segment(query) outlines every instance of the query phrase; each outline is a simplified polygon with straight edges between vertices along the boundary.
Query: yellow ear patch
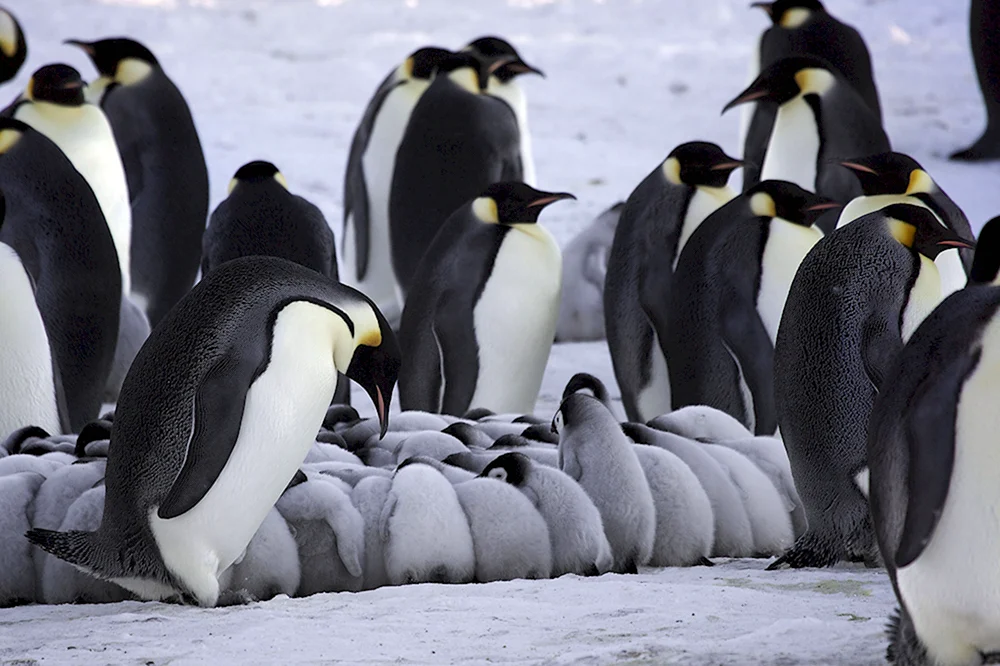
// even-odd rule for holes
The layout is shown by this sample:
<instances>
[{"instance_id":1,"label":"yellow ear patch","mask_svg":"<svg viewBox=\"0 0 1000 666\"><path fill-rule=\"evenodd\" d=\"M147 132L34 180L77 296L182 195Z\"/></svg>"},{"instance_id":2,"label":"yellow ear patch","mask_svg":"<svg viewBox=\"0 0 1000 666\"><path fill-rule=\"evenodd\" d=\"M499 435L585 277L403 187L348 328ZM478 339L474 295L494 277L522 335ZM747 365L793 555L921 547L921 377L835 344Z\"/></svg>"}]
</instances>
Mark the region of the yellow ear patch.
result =
<instances>
[{"instance_id":1,"label":"yellow ear patch","mask_svg":"<svg viewBox=\"0 0 1000 666\"><path fill-rule=\"evenodd\" d=\"M148 62L133 58L126 58L119 62L115 74L115 81L123 85L132 85L140 82L146 78L152 71L152 67Z\"/></svg>"},{"instance_id":2,"label":"yellow ear patch","mask_svg":"<svg viewBox=\"0 0 1000 666\"><path fill-rule=\"evenodd\" d=\"M34 101L33 92L34 84L34 80L33 78L29 80L26 86L23 96L26 100Z\"/></svg>"},{"instance_id":3,"label":"yellow ear patch","mask_svg":"<svg viewBox=\"0 0 1000 666\"><path fill-rule=\"evenodd\" d=\"M377 329L371 329L359 333L357 340L357 345L363 345L373 347L380 347L382 340L381 330Z\"/></svg>"},{"instance_id":4,"label":"yellow ear patch","mask_svg":"<svg viewBox=\"0 0 1000 666\"><path fill-rule=\"evenodd\" d=\"M495 200L490 197L479 197L473 201L472 209L475 216L484 223L499 223L499 218L497 205Z\"/></svg>"},{"instance_id":5,"label":"yellow ear patch","mask_svg":"<svg viewBox=\"0 0 1000 666\"><path fill-rule=\"evenodd\" d=\"M273 177L284 189L289 190L289 187L286 179L280 171L275 173Z\"/></svg>"},{"instance_id":6,"label":"yellow ear patch","mask_svg":"<svg viewBox=\"0 0 1000 666\"><path fill-rule=\"evenodd\" d=\"M14 146L21 137L22 133L16 130L8 128L0 131L0 154L6 153L10 148Z\"/></svg>"},{"instance_id":7,"label":"yellow ear patch","mask_svg":"<svg viewBox=\"0 0 1000 666\"><path fill-rule=\"evenodd\" d=\"M674 185L681 185L682 183L680 175L681 166L679 160L675 157L671 157L664 161L662 168L663 173L668 182Z\"/></svg>"},{"instance_id":8,"label":"yellow ear patch","mask_svg":"<svg viewBox=\"0 0 1000 666\"><path fill-rule=\"evenodd\" d=\"M232 178L229 183L228 186L227 190L227 194L232 194L233 191L239 182L239 180L235 178Z\"/></svg>"},{"instance_id":9,"label":"yellow ear patch","mask_svg":"<svg viewBox=\"0 0 1000 666\"><path fill-rule=\"evenodd\" d=\"M0 50L5 56L9 58L14 56L17 50L17 30L16 25L11 15L4 11L0 10Z\"/></svg>"},{"instance_id":10,"label":"yellow ear patch","mask_svg":"<svg viewBox=\"0 0 1000 666\"><path fill-rule=\"evenodd\" d=\"M815 68L807 68L799 71L793 76L800 89L801 94L815 94L822 95L832 88L835 82L835 77L829 72L823 69Z\"/></svg>"},{"instance_id":11,"label":"yellow ear patch","mask_svg":"<svg viewBox=\"0 0 1000 666\"><path fill-rule=\"evenodd\" d=\"M909 195L921 193L931 193L935 186L934 181L927 172L921 169L915 169L910 174L909 183L905 193Z\"/></svg>"},{"instance_id":12,"label":"yellow ear patch","mask_svg":"<svg viewBox=\"0 0 1000 666\"><path fill-rule=\"evenodd\" d=\"M755 216L776 217L776 206L772 197L768 194L764 192L758 192L751 197L750 204L751 211Z\"/></svg>"},{"instance_id":13,"label":"yellow ear patch","mask_svg":"<svg viewBox=\"0 0 1000 666\"><path fill-rule=\"evenodd\" d=\"M472 67L462 67L449 73L448 77L459 86L471 93L476 94L480 93L478 76Z\"/></svg>"},{"instance_id":14,"label":"yellow ear patch","mask_svg":"<svg viewBox=\"0 0 1000 666\"><path fill-rule=\"evenodd\" d=\"M912 225L890 217L887 222L891 235L899 242L908 248L912 248L915 236L916 228Z\"/></svg>"},{"instance_id":15,"label":"yellow ear patch","mask_svg":"<svg viewBox=\"0 0 1000 666\"><path fill-rule=\"evenodd\" d=\"M413 57L408 57L401 66L398 72L398 78L402 80L407 80L413 77L414 59Z\"/></svg>"},{"instance_id":16,"label":"yellow ear patch","mask_svg":"<svg viewBox=\"0 0 1000 666\"><path fill-rule=\"evenodd\" d=\"M778 23L782 28L789 29L795 29L802 26L811 17L812 13L809 9L803 8L792 8L783 13Z\"/></svg>"}]
</instances>

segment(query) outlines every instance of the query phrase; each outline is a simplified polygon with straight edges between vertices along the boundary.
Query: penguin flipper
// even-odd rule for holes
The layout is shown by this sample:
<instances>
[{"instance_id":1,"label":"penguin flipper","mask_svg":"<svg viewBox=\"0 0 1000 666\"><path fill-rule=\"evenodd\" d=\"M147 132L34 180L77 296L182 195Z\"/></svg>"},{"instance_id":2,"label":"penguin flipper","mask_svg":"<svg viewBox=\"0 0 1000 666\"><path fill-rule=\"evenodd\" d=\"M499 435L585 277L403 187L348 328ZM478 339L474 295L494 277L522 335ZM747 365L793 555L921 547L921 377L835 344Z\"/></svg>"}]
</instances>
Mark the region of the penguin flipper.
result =
<instances>
[{"instance_id":1,"label":"penguin flipper","mask_svg":"<svg viewBox=\"0 0 1000 666\"><path fill-rule=\"evenodd\" d=\"M142 160L143 130L149 123L137 115L128 100L129 95L136 94L120 85L115 85L106 90L100 102L100 106L107 116L112 127L115 140L119 150L125 172L130 202L134 211L136 202L143 190L143 167Z\"/></svg>"},{"instance_id":2,"label":"penguin flipper","mask_svg":"<svg viewBox=\"0 0 1000 666\"><path fill-rule=\"evenodd\" d=\"M895 557L896 568L905 567L917 559L931 538L944 506L950 485L955 453L955 430L959 395L966 380L979 364L981 353L981 347L970 354L962 354L941 367L940 372L925 381L904 415L909 458L909 470L907 476L907 507L903 530Z\"/></svg>"},{"instance_id":3,"label":"penguin flipper","mask_svg":"<svg viewBox=\"0 0 1000 666\"><path fill-rule=\"evenodd\" d=\"M774 368L774 347L759 315L751 303L739 298L727 313L723 322L722 334L725 344L737 357L745 380L752 396L754 415L754 427L756 435L773 435L778 428L773 384Z\"/></svg>"},{"instance_id":4,"label":"penguin flipper","mask_svg":"<svg viewBox=\"0 0 1000 666\"><path fill-rule=\"evenodd\" d=\"M890 364L903 346L899 326L887 326L881 322L871 318L865 325L862 331L861 348L861 353L864 369L875 391L879 392Z\"/></svg>"},{"instance_id":5,"label":"penguin flipper","mask_svg":"<svg viewBox=\"0 0 1000 666\"><path fill-rule=\"evenodd\" d=\"M443 295L435 309L435 319L434 330L440 342L441 363L444 373L442 379L444 386L441 413L459 416L467 411L474 396L479 373L479 350L474 327L473 308L452 290ZM492 405L476 405L491 408Z\"/></svg>"}]
</instances>

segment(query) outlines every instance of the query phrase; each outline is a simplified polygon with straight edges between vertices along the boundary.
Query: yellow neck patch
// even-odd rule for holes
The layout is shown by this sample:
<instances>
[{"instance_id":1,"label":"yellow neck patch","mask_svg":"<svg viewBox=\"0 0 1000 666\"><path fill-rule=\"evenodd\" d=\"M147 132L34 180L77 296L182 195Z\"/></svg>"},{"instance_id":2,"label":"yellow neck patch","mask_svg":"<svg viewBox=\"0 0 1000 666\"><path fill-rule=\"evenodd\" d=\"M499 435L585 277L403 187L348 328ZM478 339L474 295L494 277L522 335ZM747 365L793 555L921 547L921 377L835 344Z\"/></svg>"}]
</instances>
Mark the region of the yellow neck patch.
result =
<instances>
[{"instance_id":1,"label":"yellow neck patch","mask_svg":"<svg viewBox=\"0 0 1000 666\"><path fill-rule=\"evenodd\" d=\"M381 331L376 328L358 332L358 336L356 342L357 346L363 345L373 347L380 347L382 340Z\"/></svg>"},{"instance_id":2,"label":"yellow neck patch","mask_svg":"<svg viewBox=\"0 0 1000 666\"><path fill-rule=\"evenodd\" d=\"M912 225L890 217L887 222L891 235L899 242L907 248L912 248L915 236L916 228Z\"/></svg>"},{"instance_id":3,"label":"yellow neck patch","mask_svg":"<svg viewBox=\"0 0 1000 666\"><path fill-rule=\"evenodd\" d=\"M478 77L476 72L470 67L462 67L449 73L448 76L451 80L464 89L473 94L480 93Z\"/></svg>"},{"instance_id":4,"label":"yellow neck patch","mask_svg":"<svg viewBox=\"0 0 1000 666\"><path fill-rule=\"evenodd\" d=\"M275 173L273 177L275 181L277 181L284 189L289 190L289 186L286 179L280 171Z\"/></svg>"},{"instance_id":5,"label":"yellow neck patch","mask_svg":"<svg viewBox=\"0 0 1000 666\"><path fill-rule=\"evenodd\" d=\"M921 169L915 169L910 174L908 186L906 190L906 194L911 195L921 193L931 193L935 186L934 181L927 172Z\"/></svg>"},{"instance_id":6,"label":"yellow neck patch","mask_svg":"<svg viewBox=\"0 0 1000 666\"><path fill-rule=\"evenodd\" d=\"M793 76L800 89L801 95L812 94L822 95L831 89L835 83L835 77L829 72L825 70L816 68L808 68L799 71Z\"/></svg>"},{"instance_id":7,"label":"yellow neck patch","mask_svg":"<svg viewBox=\"0 0 1000 666\"><path fill-rule=\"evenodd\" d=\"M142 81L151 73L153 68L149 63L133 58L126 58L119 62L115 74L115 81L123 85L133 85Z\"/></svg>"},{"instance_id":8,"label":"yellow neck patch","mask_svg":"<svg viewBox=\"0 0 1000 666\"><path fill-rule=\"evenodd\" d=\"M9 129L0 130L0 154L4 154L12 147L16 144L23 134L16 130L7 128Z\"/></svg>"},{"instance_id":9,"label":"yellow neck patch","mask_svg":"<svg viewBox=\"0 0 1000 666\"><path fill-rule=\"evenodd\" d=\"M7 12L0 10L0 50L8 58L13 57L17 51L18 41L17 29L13 17Z\"/></svg>"},{"instance_id":10,"label":"yellow neck patch","mask_svg":"<svg viewBox=\"0 0 1000 666\"><path fill-rule=\"evenodd\" d=\"M755 216L776 217L776 207L773 198L768 194L764 192L758 192L751 197L750 204L751 211Z\"/></svg>"},{"instance_id":11,"label":"yellow neck patch","mask_svg":"<svg viewBox=\"0 0 1000 666\"><path fill-rule=\"evenodd\" d=\"M474 200L472 207L474 215L481 221L485 223L499 223L498 209L495 200L490 197L480 197Z\"/></svg>"},{"instance_id":12,"label":"yellow neck patch","mask_svg":"<svg viewBox=\"0 0 1000 666\"><path fill-rule=\"evenodd\" d=\"M681 185L682 181L680 175L681 166L679 160L675 157L671 157L664 161L662 168L663 173L668 182L674 185Z\"/></svg>"},{"instance_id":13,"label":"yellow neck patch","mask_svg":"<svg viewBox=\"0 0 1000 666\"><path fill-rule=\"evenodd\" d=\"M809 20L812 14L811 10L804 8L793 8L784 12L778 22L781 27L787 29L795 29L800 27Z\"/></svg>"}]
</instances>

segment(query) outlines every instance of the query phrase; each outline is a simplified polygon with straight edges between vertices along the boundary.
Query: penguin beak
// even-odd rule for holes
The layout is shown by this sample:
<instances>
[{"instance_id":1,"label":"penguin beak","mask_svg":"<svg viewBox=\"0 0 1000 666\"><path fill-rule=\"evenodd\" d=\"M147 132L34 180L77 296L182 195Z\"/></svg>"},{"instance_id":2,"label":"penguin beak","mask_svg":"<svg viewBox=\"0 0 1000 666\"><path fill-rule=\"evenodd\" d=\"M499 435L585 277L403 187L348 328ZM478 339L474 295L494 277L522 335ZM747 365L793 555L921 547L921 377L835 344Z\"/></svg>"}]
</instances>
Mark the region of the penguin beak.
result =
<instances>
[{"instance_id":1,"label":"penguin beak","mask_svg":"<svg viewBox=\"0 0 1000 666\"><path fill-rule=\"evenodd\" d=\"M537 199L527 204L525 207L530 208L536 207L541 208L546 206L556 201L569 199L576 200L575 196L569 193L551 193Z\"/></svg>"},{"instance_id":2,"label":"penguin beak","mask_svg":"<svg viewBox=\"0 0 1000 666\"><path fill-rule=\"evenodd\" d=\"M492 74L502 67L511 65L517 62L516 58L512 56L505 56L496 59L487 66L487 74Z\"/></svg>"},{"instance_id":3,"label":"penguin beak","mask_svg":"<svg viewBox=\"0 0 1000 666\"><path fill-rule=\"evenodd\" d=\"M517 74L533 73L545 78L545 75L543 71L526 63L522 60L515 60L515 61L508 63L506 67L510 71Z\"/></svg>"},{"instance_id":4,"label":"penguin beak","mask_svg":"<svg viewBox=\"0 0 1000 666\"><path fill-rule=\"evenodd\" d=\"M773 2L754 2L750 4L750 8L757 8L761 9L766 12L769 16L773 17Z\"/></svg>"},{"instance_id":5,"label":"penguin beak","mask_svg":"<svg viewBox=\"0 0 1000 666\"><path fill-rule=\"evenodd\" d=\"M375 389L375 405L380 424L380 439L384 438L387 431L388 423L388 411L386 401L385 401L380 387L376 386Z\"/></svg>"},{"instance_id":6,"label":"penguin beak","mask_svg":"<svg viewBox=\"0 0 1000 666\"><path fill-rule=\"evenodd\" d=\"M66 39L63 43L68 45L75 46L81 49L90 56L93 57L95 54L95 50L92 44L84 41L73 39Z\"/></svg>"},{"instance_id":7,"label":"penguin beak","mask_svg":"<svg viewBox=\"0 0 1000 666\"><path fill-rule=\"evenodd\" d=\"M723 107L722 114L724 114L733 107L754 101L765 99L770 96L770 90L758 88L752 86L732 100Z\"/></svg>"},{"instance_id":8,"label":"penguin beak","mask_svg":"<svg viewBox=\"0 0 1000 666\"><path fill-rule=\"evenodd\" d=\"M805 212L813 212L829 210L843 207L843 204L836 202L826 202L815 204L804 209Z\"/></svg>"},{"instance_id":9,"label":"penguin beak","mask_svg":"<svg viewBox=\"0 0 1000 666\"><path fill-rule=\"evenodd\" d=\"M708 169L711 171L730 171L743 166L745 163L741 160L732 160L713 165Z\"/></svg>"},{"instance_id":10,"label":"penguin beak","mask_svg":"<svg viewBox=\"0 0 1000 666\"><path fill-rule=\"evenodd\" d=\"M853 171L866 173L877 176L879 175L877 171L860 163L854 162L844 161L846 162L840 162L840 165Z\"/></svg>"},{"instance_id":11,"label":"penguin beak","mask_svg":"<svg viewBox=\"0 0 1000 666\"><path fill-rule=\"evenodd\" d=\"M936 243L937 245L950 248L971 249L975 249L976 245L974 241L968 241L960 237L957 237L941 240Z\"/></svg>"}]
</instances>

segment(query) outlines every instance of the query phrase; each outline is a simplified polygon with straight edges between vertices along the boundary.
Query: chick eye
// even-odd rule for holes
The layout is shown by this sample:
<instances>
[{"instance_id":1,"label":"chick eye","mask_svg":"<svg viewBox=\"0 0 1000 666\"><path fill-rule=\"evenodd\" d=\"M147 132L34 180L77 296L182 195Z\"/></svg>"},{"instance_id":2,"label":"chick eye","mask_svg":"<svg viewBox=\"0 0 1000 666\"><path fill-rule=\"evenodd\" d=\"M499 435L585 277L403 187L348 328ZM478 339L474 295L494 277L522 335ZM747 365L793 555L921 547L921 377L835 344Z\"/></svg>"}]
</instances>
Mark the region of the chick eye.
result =
<instances>
[{"instance_id":1,"label":"chick eye","mask_svg":"<svg viewBox=\"0 0 1000 666\"><path fill-rule=\"evenodd\" d=\"M506 482L507 478L507 474L505 469L500 468L492 469L487 477L497 479Z\"/></svg>"},{"instance_id":2,"label":"chick eye","mask_svg":"<svg viewBox=\"0 0 1000 666\"><path fill-rule=\"evenodd\" d=\"M557 412L554 419L553 424L554 429L556 433L560 432L563 427L563 417L561 412Z\"/></svg>"}]
</instances>

